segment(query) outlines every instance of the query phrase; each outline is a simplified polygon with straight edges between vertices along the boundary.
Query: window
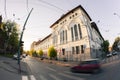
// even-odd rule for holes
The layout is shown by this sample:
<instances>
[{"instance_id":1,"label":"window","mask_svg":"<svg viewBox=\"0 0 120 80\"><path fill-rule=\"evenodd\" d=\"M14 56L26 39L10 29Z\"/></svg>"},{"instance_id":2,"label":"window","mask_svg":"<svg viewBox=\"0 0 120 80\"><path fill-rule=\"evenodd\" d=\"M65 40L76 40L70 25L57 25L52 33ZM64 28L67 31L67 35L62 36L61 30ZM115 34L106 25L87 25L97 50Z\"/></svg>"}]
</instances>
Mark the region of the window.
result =
<instances>
[{"instance_id":1,"label":"window","mask_svg":"<svg viewBox=\"0 0 120 80\"><path fill-rule=\"evenodd\" d=\"M78 26L79 32L80 40L82 37L81 27L79 23Z\"/></svg>"},{"instance_id":2,"label":"window","mask_svg":"<svg viewBox=\"0 0 120 80\"><path fill-rule=\"evenodd\" d=\"M62 52L64 56L65 54L65 49L62 49Z\"/></svg>"},{"instance_id":3,"label":"window","mask_svg":"<svg viewBox=\"0 0 120 80\"><path fill-rule=\"evenodd\" d=\"M74 17L74 15L71 16Z\"/></svg>"},{"instance_id":4,"label":"window","mask_svg":"<svg viewBox=\"0 0 120 80\"><path fill-rule=\"evenodd\" d=\"M66 41L67 43L67 30L65 30L65 35Z\"/></svg>"},{"instance_id":5,"label":"window","mask_svg":"<svg viewBox=\"0 0 120 80\"><path fill-rule=\"evenodd\" d=\"M60 44L62 44L62 32L60 32Z\"/></svg>"},{"instance_id":6,"label":"window","mask_svg":"<svg viewBox=\"0 0 120 80\"><path fill-rule=\"evenodd\" d=\"M77 16L77 13L74 14Z\"/></svg>"},{"instance_id":7,"label":"window","mask_svg":"<svg viewBox=\"0 0 120 80\"><path fill-rule=\"evenodd\" d=\"M71 27L71 31L72 41L74 41L73 29L73 27Z\"/></svg>"},{"instance_id":8,"label":"window","mask_svg":"<svg viewBox=\"0 0 120 80\"><path fill-rule=\"evenodd\" d=\"M63 31L63 35L62 33L63 40L62 40L64 44L64 29Z\"/></svg>"},{"instance_id":9,"label":"window","mask_svg":"<svg viewBox=\"0 0 120 80\"><path fill-rule=\"evenodd\" d=\"M79 46L76 46L76 54L79 54Z\"/></svg>"},{"instance_id":10,"label":"window","mask_svg":"<svg viewBox=\"0 0 120 80\"><path fill-rule=\"evenodd\" d=\"M62 30L60 33L60 44L62 44L66 42L67 42L67 30Z\"/></svg>"},{"instance_id":11,"label":"window","mask_svg":"<svg viewBox=\"0 0 120 80\"><path fill-rule=\"evenodd\" d=\"M81 52L83 55L84 51L84 47L85 46L81 45Z\"/></svg>"},{"instance_id":12,"label":"window","mask_svg":"<svg viewBox=\"0 0 120 80\"><path fill-rule=\"evenodd\" d=\"M77 25L75 23L74 28L75 36L75 40L78 40L78 36Z\"/></svg>"}]
</instances>

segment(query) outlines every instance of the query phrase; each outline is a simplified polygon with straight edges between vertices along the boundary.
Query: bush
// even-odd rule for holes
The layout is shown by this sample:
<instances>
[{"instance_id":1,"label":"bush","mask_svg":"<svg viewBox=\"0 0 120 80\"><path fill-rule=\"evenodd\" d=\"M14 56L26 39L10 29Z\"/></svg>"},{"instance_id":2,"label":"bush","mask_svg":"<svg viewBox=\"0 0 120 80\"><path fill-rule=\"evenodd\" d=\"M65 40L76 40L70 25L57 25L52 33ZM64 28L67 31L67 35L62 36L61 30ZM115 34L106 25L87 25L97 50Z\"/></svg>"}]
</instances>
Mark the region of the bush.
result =
<instances>
[{"instance_id":1,"label":"bush","mask_svg":"<svg viewBox=\"0 0 120 80\"><path fill-rule=\"evenodd\" d=\"M35 50L32 54L32 56L37 57L38 57L38 56L36 51Z\"/></svg>"},{"instance_id":2,"label":"bush","mask_svg":"<svg viewBox=\"0 0 120 80\"><path fill-rule=\"evenodd\" d=\"M53 58L55 59L57 55L57 51L53 48L55 47L50 47L48 50L48 57L49 55L50 59L54 59Z\"/></svg>"},{"instance_id":3,"label":"bush","mask_svg":"<svg viewBox=\"0 0 120 80\"><path fill-rule=\"evenodd\" d=\"M39 57L43 57L43 50L41 48L38 53Z\"/></svg>"}]
</instances>

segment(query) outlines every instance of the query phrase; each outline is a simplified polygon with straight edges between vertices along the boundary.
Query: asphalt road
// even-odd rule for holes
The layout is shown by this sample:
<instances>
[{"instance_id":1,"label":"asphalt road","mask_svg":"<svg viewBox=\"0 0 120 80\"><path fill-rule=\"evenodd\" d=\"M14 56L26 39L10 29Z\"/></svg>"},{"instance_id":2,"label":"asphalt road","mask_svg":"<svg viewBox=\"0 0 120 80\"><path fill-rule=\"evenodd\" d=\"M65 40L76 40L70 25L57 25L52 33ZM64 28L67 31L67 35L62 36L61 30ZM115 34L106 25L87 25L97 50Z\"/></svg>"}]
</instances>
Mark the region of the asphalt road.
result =
<instances>
[{"instance_id":1,"label":"asphalt road","mask_svg":"<svg viewBox=\"0 0 120 80\"><path fill-rule=\"evenodd\" d=\"M120 58L117 56L115 56L107 59L107 64L106 62L103 66L102 64L102 71L100 73L96 74L92 74L88 73L89 74L81 73L73 73L69 71L70 67L66 67L53 64L49 63L44 63L39 61L35 59L30 57L25 57L27 58L23 59L21 63L26 62L23 66L23 64L21 65L23 70L26 71L28 71L28 74L24 73L20 74L19 75L16 69L14 69L11 67L8 65L11 64L12 66L16 66L15 65L17 61L9 58L0 57L0 80L120 80ZM25 65L27 62L27 67L24 67ZM8 62L9 63L4 63L4 62ZM13 72L11 72L12 70L13 69ZM28 70L25 70L26 69Z\"/></svg>"},{"instance_id":2,"label":"asphalt road","mask_svg":"<svg viewBox=\"0 0 120 80\"><path fill-rule=\"evenodd\" d=\"M100 73L94 74L86 73L88 74L84 73L73 73L69 71L70 67L66 67L52 64L48 63L45 63L41 62L29 57L28 56L25 60L26 63L27 61L28 66L29 64L30 70L29 75L33 75L32 78L32 80L120 80L120 61L119 59L103 65L102 67L102 71Z\"/></svg>"}]
</instances>

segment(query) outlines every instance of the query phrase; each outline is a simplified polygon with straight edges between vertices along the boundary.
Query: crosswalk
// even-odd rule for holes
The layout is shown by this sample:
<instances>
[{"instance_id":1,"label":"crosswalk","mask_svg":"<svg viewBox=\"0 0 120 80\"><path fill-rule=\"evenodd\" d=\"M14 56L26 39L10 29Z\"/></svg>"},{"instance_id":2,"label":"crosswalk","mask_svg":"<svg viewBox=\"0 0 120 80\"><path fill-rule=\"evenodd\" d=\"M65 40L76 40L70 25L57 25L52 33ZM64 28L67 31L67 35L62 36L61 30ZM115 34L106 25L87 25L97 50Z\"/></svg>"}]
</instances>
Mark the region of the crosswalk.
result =
<instances>
[{"instance_id":1,"label":"crosswalk","mask_svg":"<svg viewBox=\"0 0 120 80\"><path fill-rule=\"evenodd\" d=\"M56 73L54 74L47 74L48 77L45 76L47 75L39 74L39 80L62 80L64 79L60 79L64 77L65 79L74 80L85 80L85 79L78 77L65 73ZM22 78L22 80L37 80L34 75L31 75L27 76L23 75Z\"/></svg>"},{"instance_id":2,"label":"crosswalk","mask_svg":"<svg viewBox=\"0 0 120 80\"><path fill-rule=\"evenodd\" d=\"M35 80L37 79L32 75L27 76L23 75L22 78L22 80ZM29 79L29 78L30 78L31 79Z\"/></svg>"},{"instance_id":3,"label":"crosswalk","mask_svg":"<svg viewBox=\"0 0 120 80\"><path fill-rule=\"evenodd\" d=\"M85 80L85 79L80 77L77 75L72 75L75 73L72 73L67 70L68 72L63 71L55 69L55 68L49 66L45 66L44 69L49 72L51 73L40 72L40 74L38 70L37 74L33 75L30 75L26 76L28 75L23 75L22 78L22 80ZM31 69L32 69L32 68L31 67Z\"/></svg>"}]
</instances>

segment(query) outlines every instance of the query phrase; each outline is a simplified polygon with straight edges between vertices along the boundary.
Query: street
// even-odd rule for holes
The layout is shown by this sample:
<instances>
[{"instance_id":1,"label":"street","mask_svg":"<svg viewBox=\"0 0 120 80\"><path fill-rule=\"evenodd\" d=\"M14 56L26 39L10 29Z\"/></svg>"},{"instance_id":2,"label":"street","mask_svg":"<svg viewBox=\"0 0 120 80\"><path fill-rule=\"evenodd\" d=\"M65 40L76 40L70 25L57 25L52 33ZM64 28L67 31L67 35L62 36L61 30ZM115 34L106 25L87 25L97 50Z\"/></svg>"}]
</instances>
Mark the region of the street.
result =
<instances>
[{"instance_id":1,"label":"street","mask_svg":"<svg viewBox=\"0 0 120 80\"><path fill-rule=\"evenodd\" d=\"M102 64L102 70L101 72L96 74L86 73L73 73L70 71L70 67L63 66L56 64L49 63L37 60L38 59L33 58L28 56L29 57L24 58L21 62L21 68L22 72L20 73L18 73L18 65L16 60L10 59L11 58L0 57L0 79L3 80L119 80L120 78L119 73L120 75L120 60L118 56L113 56L115 57L108 58L107 62Z\"/></svg>"},{"instance_id":2,"label":"street","mask_svg":"<svg viewBox=\"0 0 120 80\"><path fill-rule=\"evenodd\" d=\"M34 80L97 80L95 79L100 80L119 80L120 78L119 74L120 72L120 61L118 60L116 60L110 63L105 64L102 66L102 70L101 72L97 74L83 73L73 73L69 71L70 67L67 67L56 65L49 63L45 63L37 61L35 59L28 57L27 56L26 61L29 66L31 70L31 74L29 75L34 75Z\"/></svg>"}]
</instances>

